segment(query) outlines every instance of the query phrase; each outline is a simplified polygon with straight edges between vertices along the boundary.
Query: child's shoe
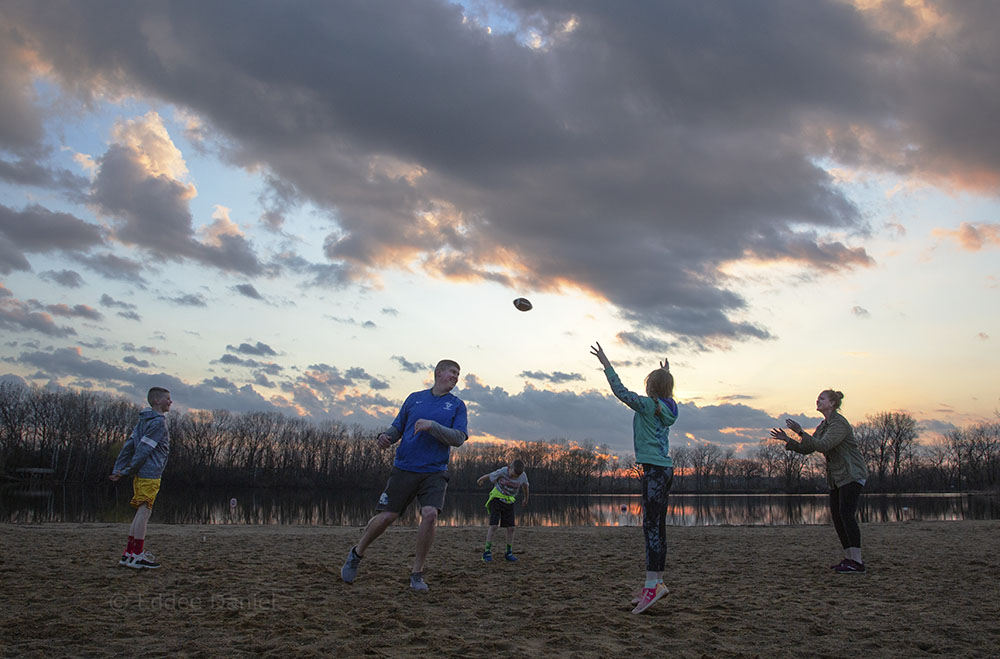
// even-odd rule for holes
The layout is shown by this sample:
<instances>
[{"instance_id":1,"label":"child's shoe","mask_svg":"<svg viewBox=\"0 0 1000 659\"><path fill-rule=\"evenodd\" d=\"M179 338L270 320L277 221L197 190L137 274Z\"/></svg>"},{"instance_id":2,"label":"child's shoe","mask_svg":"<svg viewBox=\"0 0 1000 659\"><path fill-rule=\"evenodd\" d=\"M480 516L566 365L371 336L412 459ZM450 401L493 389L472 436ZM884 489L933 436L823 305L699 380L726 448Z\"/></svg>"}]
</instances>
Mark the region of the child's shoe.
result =
<instances>
[{"instance_id":1,"label":"child's shoe","mask_svg":"<svg viewBox=\"0 0 1000 659\"><path fill-rule=\"evenodd\" d=\"M127 564L128 567L136 569L155 569L161 567L160 563L156 561L152 554L144 551L144 552L133 556L131 560Z\"/></svg>"},{"instance_id":2,"label":"child's shoe","mask_svg":"<svg viewBox=\"0 0 1000 659\"><path fill-rule=\"evenodd\" d=\"M482 557L483 562L492 562L493 559L491 550L487 550L483 552Z\"/></svg>"},{"instance_id":3,"label":"child's shoe","mask_svg":"<svg viewBox=\"0 0 1000 659\"><path fill-rule=\"evenodd\" d=\"M668 588L662 583L657 583L656 588L643 588L639 601L636 606L632 611L633 615L641 613L647 609L653 604L669 592Z\"/></svg>"},{"instance_id":4,"label":"child's shoe","mask_svg":"<svg viewBox=\"0 0 1000 659\"><path fill-rule=\"evenodd\" d=\"M515 562L518 560L517 558L512 551L507 551L505 554L505 560L511 562Z\"/></svg>"}]
</instances>

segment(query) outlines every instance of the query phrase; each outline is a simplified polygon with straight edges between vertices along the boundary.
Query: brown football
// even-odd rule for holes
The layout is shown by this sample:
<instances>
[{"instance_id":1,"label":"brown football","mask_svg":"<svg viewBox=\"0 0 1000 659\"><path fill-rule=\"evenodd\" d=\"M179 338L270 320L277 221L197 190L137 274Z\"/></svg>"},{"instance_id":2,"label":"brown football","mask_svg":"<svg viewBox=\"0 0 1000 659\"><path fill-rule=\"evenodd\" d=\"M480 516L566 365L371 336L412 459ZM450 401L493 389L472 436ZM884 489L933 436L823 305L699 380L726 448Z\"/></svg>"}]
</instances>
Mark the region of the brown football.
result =
<instances>
[{"instance_id":1,"label":"brown football","mask_svg":"<svg viewBox=\"0 0 1000 659\"><path fill-rule=\"evenodd\" d=\"M531 302L525 298L521 297L514 300L513 301L514 306L519 310L524 312L532 309L533 307Z\"/></svg>"}]
</instances>

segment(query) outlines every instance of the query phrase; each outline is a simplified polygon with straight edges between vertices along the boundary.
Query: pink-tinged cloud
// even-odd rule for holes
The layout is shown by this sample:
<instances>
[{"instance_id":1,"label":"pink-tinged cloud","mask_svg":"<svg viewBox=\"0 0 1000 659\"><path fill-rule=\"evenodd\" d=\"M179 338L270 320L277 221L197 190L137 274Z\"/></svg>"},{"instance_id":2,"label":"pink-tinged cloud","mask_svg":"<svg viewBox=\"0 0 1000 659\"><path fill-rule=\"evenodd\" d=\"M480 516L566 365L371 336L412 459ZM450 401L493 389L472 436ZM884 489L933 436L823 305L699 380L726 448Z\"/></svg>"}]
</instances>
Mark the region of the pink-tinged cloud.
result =
<instances>
[{"instance_id":1,"label":"pink-tinged cloud","mask_svg":"<svg viewBox=\"0 0 1000 659\"><path fill-rule=\"evenodd\" d=\"M975 252L988 247L1000 247L1000 223L975 223L963 222L957 230L941 229L934 229L933 235L954 240L965 250Z\"/></svg>"},{"instance_id":2,"label":"pink-tinged cloud","mask_svg":"<svg viewBox=\"0 0 1000 659\"><path fill-rule=\"evenodd\" d=\"M71 327L57 326L49 313L35 311L37 301L24 302L14 297L12 292L0 283L0 329L18 332L37 332L52 337L65 337L75 335L76 331Z\"/></svg>"}]
</instances>

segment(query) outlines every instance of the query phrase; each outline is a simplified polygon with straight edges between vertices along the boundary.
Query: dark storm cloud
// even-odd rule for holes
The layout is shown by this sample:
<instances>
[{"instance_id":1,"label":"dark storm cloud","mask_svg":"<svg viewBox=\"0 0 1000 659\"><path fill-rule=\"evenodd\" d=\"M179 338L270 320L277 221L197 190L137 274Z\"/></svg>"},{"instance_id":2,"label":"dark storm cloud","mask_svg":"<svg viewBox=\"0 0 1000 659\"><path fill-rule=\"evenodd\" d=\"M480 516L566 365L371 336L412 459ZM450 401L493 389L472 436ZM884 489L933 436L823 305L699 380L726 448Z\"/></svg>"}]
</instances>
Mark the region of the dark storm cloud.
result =
<instances>
[{"instance_id":1,"label":"dark storm cloud","mask_svg":"<svg viewBox=\"0 0 1000 659\"><path fill-rule=\"evenodd\" d=\"M77 343L79 346L98 350L111 350L114 346L101 337L89 341L85 340L78 340Z\"/></svg>"},{"instance_id":2,"label":"dark storm cloud","mask_svg":"<svg viewBox=\"0 0 1000 659\"><path fill-rule=\"evenodd\" d=\"M612 395L601 391L572 392L568 391L555 392L527 385L521 392L512 394L499 387L488 386L473 375L467 375L460 395L470 406L470 417L475 419L475 432L487 433L498 437L532 441L565 438L580 442L591 441L598 445L607 445L621 454L627 454L632 448L631 420L633 413ZM681 403L678 420L671 430L670 437L671 446L710 441L724 446L753 444L767 436L768 429L783 424L787 415L774 417L761 410L741 404L724 404L701 407L690 403ZM814 427L819 420L800 415L791 415L806 427Z\"/></svg>"},{"instance_id":3,"label":"dark storm cloud","mask_svg":"<svg viewBox=\"0 0 1000 659\"><path fill-rule=\"evenodd\" d=\"M632 332L625 331L617 333L617 337L623 344L634 347L646 352L650 352L665 355L677 347L676 343L664 341L655 337L649 336L641 332Z\"/></svg>"},{"instance_id":4,"label":"dark storm cloud","mask_svg":"<svg viewBox=\"0 0 1000 659\"><path fill-rule=\"evenodd\" d=\"M393 355L391 359L399 364L402 369L410 373L417 373L426 372L432 370L435 366L417 362L412 362L401 356L397 355Z\"/></svg>"},{"instance_id":5,"label":"dark storm cloud","mask_svg":"<svg viewBox=\"0 0 1000 659\"><path fill-rule=\"evenodd\" d=\"M19 211L0 204L0 273L7 274L15 270L30 270L30 265L25 257L25 253L43 253L55 251L85 251L103 243L103 233L100 228L67 213L54 212L37 205L29 206Z\"/></svg>"},{"instance_id":6,"label":"dark storm cloud","mask_svg":"<svg viewBox=\"0 0 1000 659\"><path fill-rule=\"evenodd\" d=\"M245 342L240 344L239 346L227 345L226 350L243 354L258 356L277 356L277 352L267 344L258 341L253 345Z\"/></svg>"},{"instance_id":7,"label":"dark storm cloud","mask_svg":"<svg viewBox=\"0 0 1000 659\"><path fill-rule=\"evenodd\" d=\"M31 205L19 212L0 204L0 232L20 248L30 252L42 252L54 250L82 250L103 244L102 229L67 213L54 212L37 205Z\"/></svg>"},{"instance_id":8,"label":"dark storm cloud","mask_svg":"<svg viewBox=\"0 0 1000 659\"><path fill-rule=\"evenodd\" d=\"M115 299L106 293L101 296L101 306L113 309L124 309L124 311L119 311L117 315L127 320L141 321L142 317L135 310L136 306L128 302L122 302ZM126 350L132 350L135 348L126 348Z\"/></svg>"},{"instance_id":9,"label":"dark storm cloud","mask_svg":"<svg viewBox=\"0 0 1000 659\"><path fill-rule=\"evenodd\" d=\"M154 355L161 355L165 354L170 355L175 353L150 346L137 346L130 342L126 342L121 345L121 349L126 351Z\"/></svg>"},{"instance_id":10,"label":"dark storm cloud","mask_svg":"<svg viewBox=\"0 0 1000 659\"><path fill-rule=\"evenodd\" d=\"M207 302L202 294L184 294L176 297L160 297L159 299L166 301L179 306L200 307L208 307Z\"/></svg>"},{"instance_id":11,"label":"dark storm cloud","mask_svg":"<svg viewBox=\"0 0 1000 659\"><path fill-rule=\"evenodd\" d=\"M324 317L338 323L349 325L353 325L361 327L365 329L376 329L377 325L371 320L361 321L357 320L352 317L345 318L326 315Z\"/></svg>"},{"instance_id":12,"label":"dark storm cloud","mask_svg":"<svg viewBox=\"0 0 1000 659\"><path fill-rule=\"evenodd\" d=\"M268 272L278 273L287 271L309 277L311 285L326 288L343 288L352 283L351 273L345 264L313 263L292 252L286 251L275 255L267 267Z\"/></svg>"},{"instance_id":13,"label":"dark storm cloud","mask_svg":"<svg viewBox=\"0 0 1000 659\"><path fill-rule=\"evenodd\" d=\"M243 359L234 355L228 354L224 354L217 360L213 360L213 363L219 363L224 365L237 366L243 366L248 368L255 369L260 372L271 375L278 375L285 369L278 364L271 362L262 362L252 359Z\"/></svg>"},{"instance_id":14,"label":"dark storm cloud","mask_svg":"<svg viewBox=\"0 0 1000 659\"><path fill-rule=\"evenodd\" d=\"M32 49L67 86L83 91L93 79L132 94L137 90L189 109L226 138L223 153L233 164L266 170L271 180L262 222L279 229L289 202L309 201L335 219L323 248L331 263L314 265L290 256L276 263L331 288L363 280L384 267L417 265L442 276L484 279L545 291L570 282L610 299L643 334L659 340L769 338L769 330L736 319L748 303L731 289L721 266L738 259L797 262L817 275L872 265L871 255L851 241L867 233L865 218L818 163L831 161L994 192L1000 180L1000 106L998 2L934 3L941 25L922 24L934 13L900 2L874 3L866 11L840 1L671 3L635 1L627 8L600 0L511 0L497 5L516 28L534 30L542 47L534 50L496 25L492 35L449 2L366 3L254 2L230 3L120 4L9 2L0 7L0 18L17 29L24 45L5 42L13 61L27 62ZM193 239L186 189L176 181L146 175L124 145L113 145L100 160L94 198L121 221L119 236L169 258L189 258L224 269L253 274L261 269L248 242L230 234L212 248ZM41 129L33 114L31 80L17 64L0 66L0 82L11 117L0 124L0 138L33 145Z\"/></svg>"},{"instance_id":15,"label":"dark storm cloud","mask_svg":"<svg viewBox=\"0 0 1000 659\"><path fill-rule=\"evenodd\" d=\"M920 421L920 430L923 435L932 437L937 436L945 436L959 428L952 423L940 421L932 419L924 419ZM946 413L951 413L954 411L950 409Z\"/></svg>"},{"instance_id":16,"label":"dark storm cloud","mask_svg":"<svg viewBox=\"0 0 1000 659\"><path fill-rule=\"evenodd\" d=\"M39 273L39 277L53 281L62 286L69 288L80 288L84 283L80 274L72 270L63 270L57 271L49 270Z\"/></svg>"},{"instance_id":17,"label":"dark storm cloud","mask_svg":"<svg viewBox=\"0 0 1000 659\"><path fill-rule=\"evenodd\" d=\"M116 300L107 294L102 294L99 302L103 306L111 308L120 308L128 310L132 310L136 309L136 305L121 301Z\"/></svg>"},{"instance_id":18,"label":"dark storm cloud","mask_svg":"<svg viewBox=\"0 0 1000 659\"><path fill-rule=\"evenodd\" d=\"M363 381L372 389L379 390L387 389L389 385L384 381L367 373L365 369L358 367L350 367L341 372L340 368L323 363L310 365L305 373L299 377L298 382L307 385L315 391L320 391L329 396L339 393L349 386L356 386Z\"/></svg>"},{"instance_id":19,"label":"dark storm cloud","mask_svg":"<svg viewBox=\"0 0 1000 659\"><path fill-rule=\"evenodd\" d=\"M351 367L345 371L345 377L355 383L360 380L367 380L368 385L371 389L378 390L384 390L389 388L389 384L385 381L369 374L365 369L358 367Z\"/></svg>"},{"instance_id":20,"label":"dark storm cloud","mask_svg":"<svg viewBox=\"0 0 1000 659\"><path fill-rule=\"evenodd\" d=\"M81 200L85 195L85 191L88 183L86 179L64 169L52 169L33 160L21 159L15 162L0 159L0 180L16 185L27 185L45 188L60 189L68 192L71 197Z\"/></svg>"},{"instance_id":21,"label":"dark storm cloud","mask_svg":"<svg viewBox=\"0 0 1000 659\"><path fill-rule=\"evenodd\" d=\"M93 271L109 279L128 281L142 286L147 283L140 273L143 269L143 264L138 261L107 252L93 255L73 255L75 260Z\"/></svg>"},{"instance_id":22,"label":"dark storm cloud","mask_svg":"<svg viewBox=\"0 0 1000 659\"><path fill-rule=\"evenodd\" d=\"M0 233L0 274L9 274L14 271L30 271L32 267L21 250Z\"/></svg>"},{"instance_id":23,"label":"dark storm cloud","mask_svg":"<svg viewBox=\"0 0 1000 659\"><path fill-rule=\"evenodd\" d=\"M20 152L30 151L36 148L44 134L41 115L35 105L36 98L35 83L31 65L32 58L31 49L19 38L16 30L5 29L0 32L0 148Z\"/></svg>"},{"instance_id":24,"label":"dark storm cloud","mask_svg":"<svg viewBox=\"0 0 1000 659\"><path fill-rule=\"evenodd\" d=\"M45 309L54 316L86 318L92 320L99 320L103 319L103 314L93 308L86 305L78 304L71 307L65 304L58 304L54 305L46 305Z\"/></svg>"},{"instance_id":25,"label":"dark storm cloud","mask_svg":"<svg viewBox=\"0 0 1000 659\"><path fill-rule=\"evenodd\" d=\"M147 368L152 364L147 360L140 360L133 356L129 355L124 357L122 361L125 363L131 364L140 368Z\"/></svg>"},{"instance_id":26,"label":"dark storm cloud","mask_svg":"<svg viewBox=\"0 0 1000 659\"><path fill-rule=\"evenodd\" d=\"M263 296L259 293L253 285L246 283L248 284L240 284L233 287L233 290L242 296L258 300L264 300Z\"/></svg>"},{"instance_id":27,"label":"dark storm cloud","mask_svg":"<svg viewBox=\"0 0 1000 659\"><path fill-rule=\"evenodd\" d=\"M177 409L227 409L235 412L256 411L284 411L264 398L249 384L238 385L224 378L211 378L197 384L191 384L172 375L164 373L151 374L131 367L125 368L99 360L86 358L79 349L61 348L50 351L23 352L13 361L40 369L30 378L35 379L66 377L75 378L79 381L89 381L105 390L115 391L137 400L143 399L150 386L161 386L170 390Z\"/></svg>"},{"instance_id":28,"label":"dark storm cloud","mask_svg":"<svg viewBox=\"0 0 1000 659\"><path fill-rule=\"evenodd\" d=\"M523 371L517 375L519 377L550 382L554 384L559 384L567 382L579 381L583 381L584 377L578 373L564 373L559 371L555 371L551 373L547 373L539 371Z\"/></svg>"},{"instance_id":29,"label":"dark storm cloud","mask_svg":"<svg viewBox=\"0 0 1000 659\"><path fill-rule=\"evenodd\" d=\"M299 196L293 185L288 182L269 175L266 179L266 187L257 200L264 210L259 221L267 228L273 231L279 231L285 223L286 214L296 206L299 200Z\"/></svg>"},{"instance_id":30,"label":"dark storm cloud","mask_svg":"<svg viewBox=\"0 0 1000 659\"><path fill-rule=\"evenodd\" d=\"M200 243L195 237L189 203L193 193L192 187L162 174L157 175L148 171L139 152L130 146L113 143L98 161L98 171L94 183L92 198L106 213L123 220L115 234L120 241L145 248L164 258L175 260L186 258L227 271L254 274L260 273L262 268L250 244L242 235L222 234L215 237L217 244Z\"/></svg>"}]
</instances>

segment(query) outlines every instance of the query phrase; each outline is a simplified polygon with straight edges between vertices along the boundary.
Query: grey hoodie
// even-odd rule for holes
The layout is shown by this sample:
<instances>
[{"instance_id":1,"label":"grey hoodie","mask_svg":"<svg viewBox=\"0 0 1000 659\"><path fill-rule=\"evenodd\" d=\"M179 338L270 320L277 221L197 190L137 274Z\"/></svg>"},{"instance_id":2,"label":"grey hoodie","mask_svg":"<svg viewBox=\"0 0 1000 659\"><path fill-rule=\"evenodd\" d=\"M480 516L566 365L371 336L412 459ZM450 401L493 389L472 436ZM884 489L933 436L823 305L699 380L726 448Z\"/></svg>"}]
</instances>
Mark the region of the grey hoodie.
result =
<instances>
[{"instance_id":1,"label":"grey hoodie","mask_svg":"<svg viewBox=\"0 0 1000 659\"><path fill-rule=\"evenodd\" d=\"M147 406L139 413L139 420L132 433L122 448L116 461L112 472L144 478L160 478L168 459L170 445L165 416Z\"/></svg>"}]
</instances>

